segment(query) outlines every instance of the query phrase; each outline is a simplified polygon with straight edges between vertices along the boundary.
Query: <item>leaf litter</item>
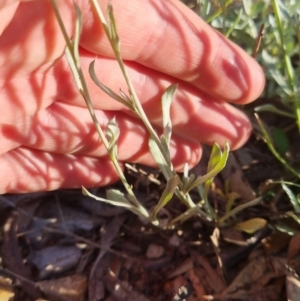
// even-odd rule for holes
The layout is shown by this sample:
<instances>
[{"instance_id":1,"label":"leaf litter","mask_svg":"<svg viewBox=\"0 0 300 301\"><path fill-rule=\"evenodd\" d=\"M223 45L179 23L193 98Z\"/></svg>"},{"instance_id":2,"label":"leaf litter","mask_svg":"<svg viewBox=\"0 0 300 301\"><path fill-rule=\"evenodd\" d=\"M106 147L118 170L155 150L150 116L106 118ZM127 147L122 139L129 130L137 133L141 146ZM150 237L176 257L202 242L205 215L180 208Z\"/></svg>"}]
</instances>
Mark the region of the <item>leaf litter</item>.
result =
<instances>
[{"instance_id":1,"label":"leaf litter","mask_svg":"<svg viewBox=\"0 0 300 301\"><path fill-rule=\"evenodd\" d=\"M247 209L232 218L232 224L216 232L214 224L201 220L196 216L170 230L162 230L145 223L137 217L122 208L110 206L83 196L79 190L62 190L45 193L18 195L6 195L1 197L1 274L0 291L3 301L14 300L70 300L80 301L167 300L268 300L275 301L283 300L285 295L293 296L299 287L299 282L297 277L299 262L299 236L286 240L279 248L271 237L279 232L271 226L280 214L274 212L267 202ZM147 171L153 176L153 169L142 166L134 166L128 170L128 176L136 185L140 199L144 199L144 206L149 208L154 206L164 188L163 180L159 175L155 175L155 181L146 180ZM214 201L214 208L225 212L228 195L220 195L216 189L224 190L226 184L222 176L216 178L215 187L210 193L210 199ZM268 224L247 233L248 226L243 230L243 221L260 217ZM246 178L242 181L235 176L231 178L229 173L226 178L232 179L231 184L243 187L248 191L255 181ZM167 216L173 216L182 210L182 204L174 200L165 208ZM243 198L239 196L234 199L235 205L248 201L248 192ZM204 159L193 171L197 176L206 164ZM105 196L105 189L96 189L95 194ZM237 169L238 156L233 153L235 160L233 171ZM285 204L278 203L279 210L287 209ZM240 164L239 170L244 175L244 167ZM113 188L120 188L120 184L116 183ZM244 151L248 151L249 144L244 147ZM289 252L285 254L285 250L289 244ZM239 223L238 229L232 226ZM247 167L248 174L251 167Z\"/></svg>"}]
</instances>

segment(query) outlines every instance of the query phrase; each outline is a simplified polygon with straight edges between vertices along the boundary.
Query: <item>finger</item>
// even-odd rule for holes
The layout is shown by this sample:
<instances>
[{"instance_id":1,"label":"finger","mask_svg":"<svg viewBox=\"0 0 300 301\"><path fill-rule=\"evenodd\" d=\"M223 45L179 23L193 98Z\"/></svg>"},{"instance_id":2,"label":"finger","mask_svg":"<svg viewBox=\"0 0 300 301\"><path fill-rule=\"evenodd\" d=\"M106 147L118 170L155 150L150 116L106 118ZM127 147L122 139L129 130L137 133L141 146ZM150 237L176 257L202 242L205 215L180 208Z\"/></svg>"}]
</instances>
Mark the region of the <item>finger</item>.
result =
<instances>
[{"instance_id":1,"label":"finger","mask_svg":"<svg viewBox=\"0 0 300 301\"><path fill-rule=\"evenodd\" d=\"M19 4L19 1L17 0L3 0L0 4L0 35L2 34L4 30L10 22L12 19L17 8Z\"/></svg>"},{"instance_id":2,"label":"finger","mask_svg":"<svg viewBox=\"0 0 300 301\"><path fill-rule=\"evenodd\" d=\"M264 78L262 70L257 63L242 50L214 30L183 4L176 0L163 1L159 0L132 0L128 1L112 1L121 43L121 52L123 59L138 62L143 65L187 82L215 97L238 103L246 103L252 101L260 95L264 86ZM114 57L111 48L104 35L102 28L92 10L90 6L82 4L81 7L83 11L84 20L81 42L81 46L92 52L107 56ZM108 0L100 1L102 9L106 11Z\"/></svg>"},{"instance_id":3,"label":"finger","mask_svg":"<svg viewBox=\"0 0 300 301\"><path fill-rule=\"evenodd\" d=\"M11 10L16 10L11 20L0 38L0 81L20 76L25 76L34 70L36 70L42 66L45 66L40 72L47 70L47 64L52 64L56 59L62 55L66 44L53 11L50 0L37 0L35 1L22 1L16 9L16 4L11 6ZM56 1L62 14L67 31L71 37L73 31L75 20L73 1Z\"/></svg>"},{"instance_id":4,"label":"finger","mask_svg":"<svg viewBox=\"0 0 300 301\"><path fill-rule=\"evenodd\" d=\"M175 94L171 108L171 117L175 133L190 137L196 141L210 144L217 142L223 145L226 139L233 149L242 145L247 139L250 133L251 126L246 116L236 109L225 103L220 99L216 99L180 81L178 90ZM7 124L26 124L28 120L24 116L32 116L37 111L57 100L61 100L73 105L86 106L74 83L73 77L69 72L69 68L65 59L59 59L53 69L44 74L37 72L32 74L29 78L34 78L35 84L25 78L20 78L8 81L4 87L0 90L0 94L6 114L2 116L1 122ZM142 66L136 63L126 63L129 75L146 112L151 122L161 128L161 96L164 90L175 81L171 77ZM129 113L123 105L113 100L100 90L91 80L87 70L93 56L83 50L82 55L82 66L95 109L114 110L120 110ZM100 80L114 91L118 92L120 88L127 92L123 77L115 60L111 60L99 57L96 63L96 73Z\"/></svg>"},{"instance_id":5,"label":"finger","mask_svg":"<svg viewBox=\"0 0 300 301\"><path fill-rule=\"evenodd\" d=\"M21 145L42 151L65 154L72 154L97 157L108 157L107 152L96 131L88 111L84 108L75 107L62 103L57 102L46 110L42 111L34 118L28 118L27 122L23 123L6 125L1 125L1 154ZM120 136L118 140L118 159L121 161L133 162L156 166L155 162L148 150L148 143L149 135L143 125L135 118L129 116L121 112L116 113L97 111L96 115L104 132L108 122L115 117L120 130ZM178 136L174 133L170 148L170 156L174 166L178 170L182 170L185 163L188 162L191 167L197 164L201 156L201 148L199 142L195 141L191 139Z\"/></svg>"},{"instance_id":6,"label":"finger","mask_svg":"<svg viewBox=\"0 0 300 301\"><path fill-rule=\"evenodd\" d=\"M122 55L125 60L136 60L141 64L190 83L215 97L222 97L226 100L243 103L253 100L260 94L264 84L262 71L255 62L237 46L229 42L178 1L144 0L146 1L131 0L129 5L119 1L113 3L121 39ZM21 2L14 18L0 38L0 78L5 79L14 76L27 74L47 63L51 63L63 53L65 43L48 0ZM103 36L103 32L88 3L83 1L78 1L83 11L84 23L81 42L84 47L99 54L113 56L106 40ZM67 30L71 37L73 31L75 20L74 10L72 1L57 2ZM106 9L107 1L101 1L102 6Z\"/></svg>"},{"instance_id":7,"label":"finger","mask_svg":"<svg viewBox=\"0 0 300 301\"><path fill-rule=\"evenodd\" d=\"M216 142L223 146L226 139L233 150L236 149L246 142L251 132L251 125L247 117L239 110L224 102L222 98L214 98L209 95L198 90L186 83L181 81L173 98L171 106L171 118L174 132L189 137L202 143L211 144ZM139 64L126 62L126 66L136 92L150 121L156 126L161 127L162 123L161 97L165 89L174 82L174 78L144 67ZM127 87L116 61L98 57L95 64L95 71L99 80L117 93L120 89L127 92ZM121 110L125 112L130 113L123 105L113 100L93 84L87 70L92 58L89 53L82 51L82 66L93 103L94 107L98 109L111 110ZM69 80L65 78L63 85L58 90L60 99L66 102L83 106L82 97L76 91L73 82L73 78ZM64 61L61 59L59 70L64 70Z\"/></svg>"},{"instance_id":8,"label":"finger","mask_svg":"<svg viewBox=\"0 0 300 301\"><path fill-rule=\"evenodd\" d=\"M112 164L109 160L82 156L69 155L65 154L64 155L41 152L36 150L24 148L19 148L0 156L0 168L1 172L0 179L0 193L22 193L36 191L45 191L54 190L60 188L78 188L82 186L88 187L99 186L104 186L116 181L118 177Z\"/></svg>"}]
</instances>

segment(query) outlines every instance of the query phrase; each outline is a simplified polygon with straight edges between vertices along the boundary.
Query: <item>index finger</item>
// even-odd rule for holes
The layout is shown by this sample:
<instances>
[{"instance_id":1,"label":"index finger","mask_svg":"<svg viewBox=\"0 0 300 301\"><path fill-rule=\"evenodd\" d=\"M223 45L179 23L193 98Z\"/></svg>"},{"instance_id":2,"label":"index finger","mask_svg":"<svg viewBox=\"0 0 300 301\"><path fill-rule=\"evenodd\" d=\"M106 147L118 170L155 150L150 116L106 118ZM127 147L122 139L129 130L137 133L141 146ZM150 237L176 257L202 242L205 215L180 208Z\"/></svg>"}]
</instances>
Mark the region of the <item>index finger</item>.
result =
<instances>
[{"instance_id":1,"label":"index finger","mask_svg":"<svg viewBox=\"0 0 300 301\"><path fill-rule=\"evenodd\" d=\"M182 3L176 0L141 0L120 1L112 1L121 44L121 53L124 60L135 61L143 65L187 82L204 91L215 98L236 103L247 103L258 97L264 88L264 76L261 68L253 59L240 48L213 29ZM81 46L90 51L98 54L113 57L113 53L94 12L90 6L86 5L82 7L84 19L83 30L81 40ZM106 10L108 1L99 1L104 13Z\"/></svg>"}]
</instances>

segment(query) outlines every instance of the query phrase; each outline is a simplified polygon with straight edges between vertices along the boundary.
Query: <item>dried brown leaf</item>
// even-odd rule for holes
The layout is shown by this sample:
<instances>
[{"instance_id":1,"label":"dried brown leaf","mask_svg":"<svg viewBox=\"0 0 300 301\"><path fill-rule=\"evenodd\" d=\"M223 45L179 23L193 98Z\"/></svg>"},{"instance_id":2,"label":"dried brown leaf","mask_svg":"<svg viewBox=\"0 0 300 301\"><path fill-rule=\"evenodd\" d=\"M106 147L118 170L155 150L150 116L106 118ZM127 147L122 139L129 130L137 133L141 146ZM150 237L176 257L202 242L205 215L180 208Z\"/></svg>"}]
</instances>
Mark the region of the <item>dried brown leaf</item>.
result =
<instances>
[{"instance_id":1,"label":"dried brown leaf","mask_svg":"<svg viewBox=\"0 0 300 301\"><path fill-rule=\"evenodd\" d=\"M77 274L61 278L37 282L38 286L47 298L52 301L84 301L86 290L87 284L87 280L85 276L81 275L75 275Z\"/></svg>"}]
</instances>

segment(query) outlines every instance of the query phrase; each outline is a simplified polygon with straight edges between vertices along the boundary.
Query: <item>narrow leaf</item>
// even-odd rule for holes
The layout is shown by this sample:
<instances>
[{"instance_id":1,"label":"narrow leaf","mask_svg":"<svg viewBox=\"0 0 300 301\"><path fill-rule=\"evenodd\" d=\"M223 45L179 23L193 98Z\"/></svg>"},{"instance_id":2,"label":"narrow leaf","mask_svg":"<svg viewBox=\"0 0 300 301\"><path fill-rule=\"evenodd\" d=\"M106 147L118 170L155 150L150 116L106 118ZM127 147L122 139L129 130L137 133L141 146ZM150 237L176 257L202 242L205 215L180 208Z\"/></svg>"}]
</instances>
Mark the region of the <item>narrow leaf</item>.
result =
<instances>
[{"instance_id":1,"label":"narrow leaf","mask_svg":"<svg viewBox=\"0 0 300 301\"><path fill-rule=\"evenodd\" d=\"M275 146L278 151L280 155L284 156L288 149L290 144L289 145L289 140L286 134L282 129L275 127L272 131L272 135Z\"/></svg>"},{"instance_id":2,"label":"narrow leaf","mask_svg":"<svg viewBox=\"0 0 300 301\"><path fill-rule=\"evenodd\" d=\"M81 12L78 6L75 4L76 19L75 26L75 30L73 46L74 55L76 63L76 66L78 70L81 68L79 50L79 44L82 27L82 17Z\"/></svg>"},{"instance_id":3,"label":"narrow leaf","mask_svg":"<svg viewBox=\"0 0 300 301\"><path fill-rule=\"evenodd\" d=\"M89 68L89 72L90 76L95 84L104 92L112 98L121 103L130 109L132 109L132 105L125 99L120 96L112 90L100 82L95 72L95 60L94 60L90 63Z\"/></svg>"},{"instance_id":4,"label":"narrow leaf","mask_svg":"<svg viewBox=\"0 0 300 301\"><path fill-rule=\"evenodd\" d=\"M248 208L256 205L260 203L262 199L262 197L259 197L255 199L246 203L239 205L234 208L229 212L227 213L219 219L218 224L221 226L223 226L226 221L227 220L233 216L234 216L240 212Z\"/></svg>"},{"instance_id":5,"label":"narrow leaf","mask_svg":"<svg viewBox=\"0 0 300 301\"><path fill-rule=\"evenodd\" d=\"M275 106L271 104L264 104L266 105L261 105L256 107L255 110L257 112L263 112L263 111L275 113L282 116L293 118L295 118L295 115L292 113L284 111L281 109L279 109Z\"/></svg>"},{"instance_id":6,"label":"narrow leaf","mask_svg":"<svg viewBox=\"0 0 300 301\"><path fill-rule=\"evenodd\" d=\"M169 172L167 166L168 166L167 163L160 150L156 143L152 137L150 137L148 143L150 152L158 166L161 171L166 179L168 179L173 176Z\"/></svg>"},{"instance_id":7,"label":"narrow leaf","mask_svg":"<svg viewBox=\"0 0 300 301\"><path fill-rule=\"evenodd\" d=\"M216 158L212 157L212 161L214 162L211 162L210 166L213 166L214 164L214 168L209 171L206 175L199 177L189 186L185 192L186 193L192 189L203 183L208 180L214 178L225 166L228 158L229 152L229 145L226 141L225 146L225 148L217 164L215 164L214 159Z\"/></svg>"},{"instance_id":8,"label":"narrow leaf","mask_svg":"<svg viewBox=\"0 0 300 301\"><path fill-rule=\"evenodd\" d=\"M116 22L114 17L113 8L111 3L109 0L108 5L108 28L110 37L114 50L119 53L120 52L119 47L120 43L117 31Z\"/></svg>"},{"instance_id":9,"label":"narrow leaf","mask_svg":"<svg viewBox=\"0 0 300 301\"><path fill-rule=\"evenodd\" d=\"M90 197L98 201L100 201L110 205L116 206L123 207L127 209L137 215L141 217L145 218L145 217L141 211L140 212L139 208L134 207L126 198L127 197L122 198L119 194L119 197L116 197L116 200L112 200L98 197L90 193L86 188L82 187L82 194Z\"/></svg>"},{"instance_id":10,"label":"narrow leaf","mask_svg":"<svg viewBox=\"0 0 300 301\"><path fill-rule=\"evenodd\" d=\"M172 128L172 124L170 116L170 112L171 102L173 98L173 96L178 86L177 84L172 84L174 85L169 86L164 92L162 96L162 113L163 129L164 135L166 138L167 144L169 145L171 138Z\"/></svg>"},{"instance_id":11,"label":"narrow leaf","mask_svg":"<svg viewBox=\"0 0 300 301\"><path fill-rule=\"evenodd\" d=\"M281 185L283 189L286 193L288 196L293 207L296 212L296 213L300 213L300 207L297 196L292 192L292 191L286 184L282 183L281 184Z\"/></svg>"},{"instance_id":12,"label":"narrow leaf","mask_svg":"<svg viewBox=\"0 0 300 301\"><path fill-rule=\"evenodd\" d=\"M208 164L207 172L209 173L211 171L216 167L220 160L222 156L222 152L218 144L216 142L213 146L210 156L210 158Z\"/></svg>"},{"instance_id":13,"label":"narrow leaf","mask_svg":"<svg viewBox=\"0 0 300 301\"><path fill-rule=\"evenodd\" d=\"M161 143L167 156L167 161L170 162L171 162L169 147L169 143L167 141L167 137L164 135L163 134L160 138Z\"/></svg>"},{"instance_id":14,"label":"narrow leaf","mask_svg":"<svg viewBox=\"0 0 300 301\"><path fill-rule=\"evenodd\" d=\"M132 209L132 205L130 203L125 197L123 198L120 196L119 198L115 198L115 200L111 200L103 198L96 196L89 192L86 188L82 187L82 191L83 195L85 195L93 198L98 201L99 201L112 205L117 206L124 207L128 209Z\"/></svg>"},{"instance_id":15,"label":"narrow leaf","mask_svg":"<svg viewBox=\"0 0 300 301\"><path fill-rule=\"evenodd\" d=\"M196 178L197 177L193 174L190 175L190 176L185 179L185 183L183 182L184 185L182 189L184 190L182 191L184 191L190 187L195 180Z\"/></svg>"},{"instance_id":16,"label":"narrow leaf","mask_svg":"<svg viewBox=\"0 0 300 301\"><path fill-rule=\"evenodd\" d=\"M175 190L178 185L179 181L179 177L180 176L176 175L172 177L167 181L167 183L166 187L164 190L157 205L155 207L152 214L153 219L155 219L158 212L165 206L166 206L173 196Z\"/></svg>"}]
</instances>

